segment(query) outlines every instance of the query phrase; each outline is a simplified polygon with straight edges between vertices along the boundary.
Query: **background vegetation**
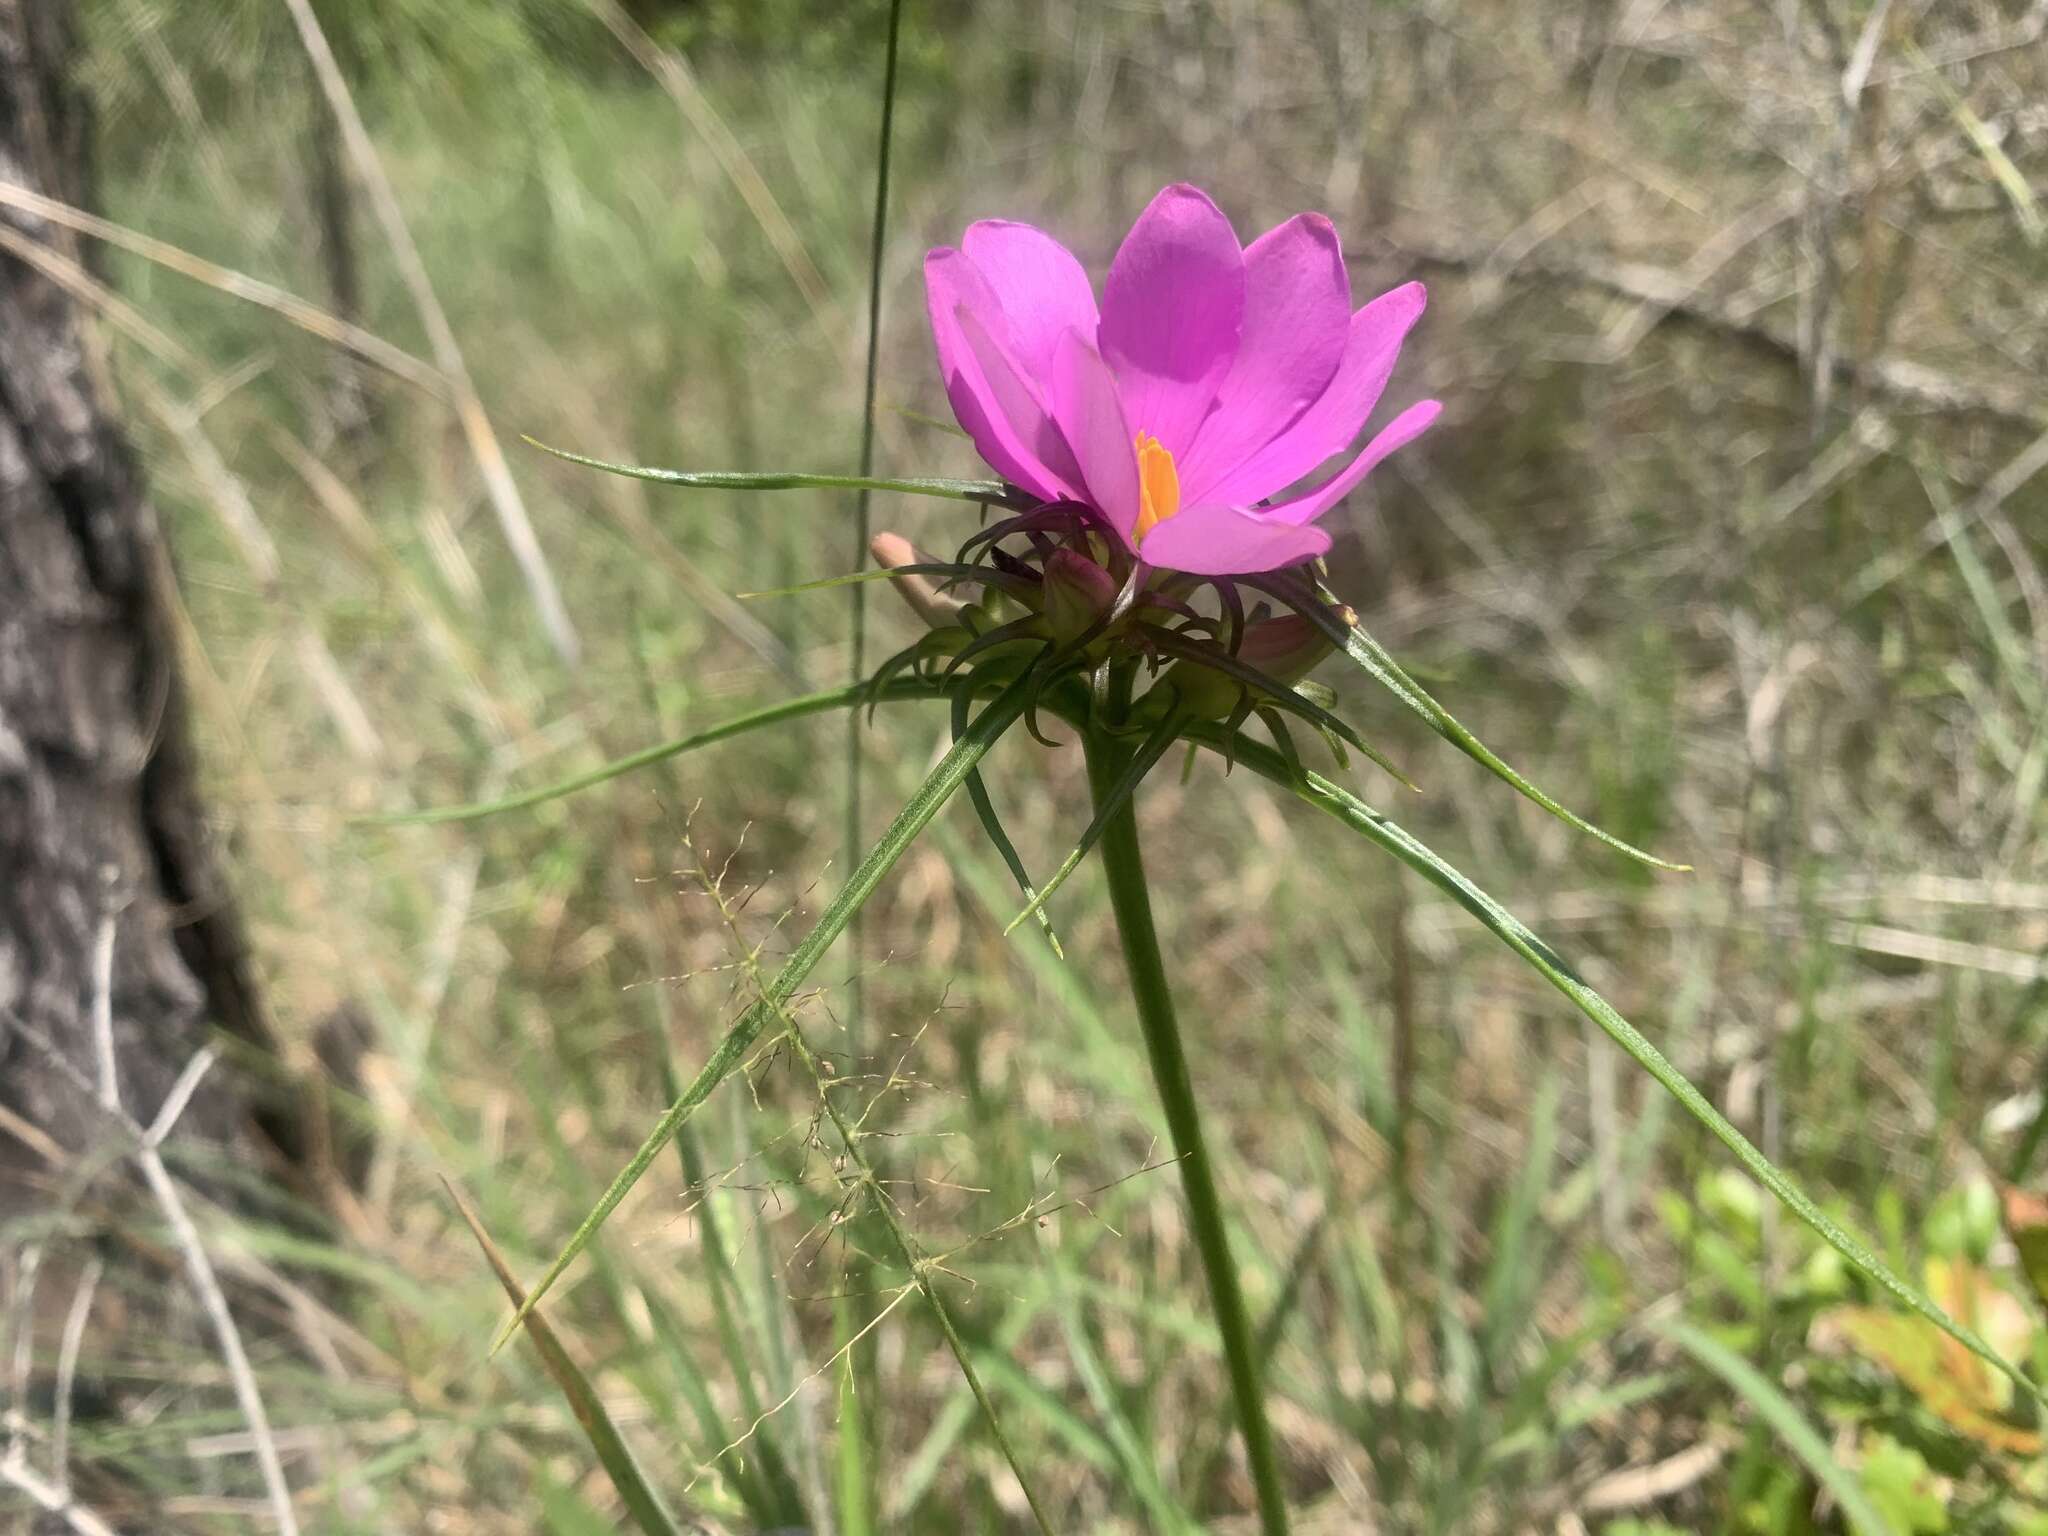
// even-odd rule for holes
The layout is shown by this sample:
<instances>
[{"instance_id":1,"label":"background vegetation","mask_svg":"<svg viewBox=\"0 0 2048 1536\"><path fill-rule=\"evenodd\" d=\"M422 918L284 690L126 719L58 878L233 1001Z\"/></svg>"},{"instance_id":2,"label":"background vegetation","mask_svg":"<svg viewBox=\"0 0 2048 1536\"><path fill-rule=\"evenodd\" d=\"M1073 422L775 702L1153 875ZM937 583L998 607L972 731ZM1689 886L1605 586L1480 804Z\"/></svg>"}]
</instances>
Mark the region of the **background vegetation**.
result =
<instances>
[{"instance_id":1,"label":"background vegetation","mask_svg":"<svg viewBox=\"0 0 2048 1536\"><path fill-rule=\"evenodd\" d=\"M928 355L918 261L977 215L1041 221L1100 267L1161 182L1197 180L1250 232L1315 206L1345 231L1359 293L1422 276L1432 300L1388 399L1444 398L1445 420L1344 511L1333 583L1459 715L1560 799L1698 872L1654 876L1567 832L1342 677L1349 713L1424 786L1417 796L1361 766L1360 783L1549 936L1820 1201L2024 1361L2048 1355L1999 1191L2039 1183L2048 1015L2048 582L2048 6L2016 0L1631 3L908 0L884 289L879 466L894 472L967 472ZM841 872L841 722L799 724L521 815L465 826L367 829L350 818L533 786L848 672L846 594L742 604L731 594L849 570L857 559L847 498L671 493L544 460L519 433L603 457L703 468L850 468L856 453L884 5L332 3L319 8L368 142L343 134L284 4L91 0L87 79L100 113L103 209L116 223L303 298L423 361L412 380L145 253L101 246L112 370L178 553L185 655L218 811L279 1023L343 1127L319 1186L214 1234L244 1264L257 1366L309 1530L610 1531L624 1508L526 1343L485 1359L505 1299L440 1181L459 1184L517 1274L537 1274L729 1020L752 953L774 954ZM1141 816L1304 1531L2042 1531L2048 1494L2029 1410L1857 1288L1607 1045L1465 918L1366 847L1337 847L1263 787L1206 765L1147 787ZM936 1254L1004 1424L1064 1530L1248 1529L1217 1352L1097 879L1085 870L1055 901L1065 961L1027 929L1001 939L1016 896L969 816L950 811L904 862L806 1010L909 1225ZM707 1530L1022 1530L1023 1508L929 1316L846 1203L841 1153L806 1077L777 1055L725 1090L550 1300L549 1319L668 1500ZM264 1507L233 1397L197 1342L107 1327L86 1340L86 1379L154 1383L149 1412L73 1426L82 1489L151 1497L180 1530L246 1529ZM1049 868L1081 828L1080 754L1010 742L990 778L1026 859ZM864 733L871 819L915 783L946 731L940 717L885 709ZM958 513L880 501L875 521L948 548ZM911 635L909 616L874 600L870 659ZM464 419L451 341L488 419ZM525 517L538 543L524 570L504 529Z\"/></svg>"}]
</instances>

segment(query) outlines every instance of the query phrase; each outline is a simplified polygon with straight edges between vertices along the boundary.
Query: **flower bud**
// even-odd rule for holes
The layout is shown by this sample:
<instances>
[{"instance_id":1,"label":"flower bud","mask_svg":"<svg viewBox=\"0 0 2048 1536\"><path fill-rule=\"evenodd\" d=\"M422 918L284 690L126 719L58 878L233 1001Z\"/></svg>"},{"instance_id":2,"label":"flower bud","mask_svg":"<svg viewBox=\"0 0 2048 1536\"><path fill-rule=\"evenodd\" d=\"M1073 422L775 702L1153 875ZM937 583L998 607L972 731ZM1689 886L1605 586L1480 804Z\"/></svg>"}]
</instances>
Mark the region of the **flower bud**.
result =
<instances>
[{"instance_id":1,"label":"flower bud","mask_svg":"<svg viewBox=\"0 0 2048 1536\"><path fill-rule=\"evenodd\" d=\"M1249 624L1242 639L1237 659L1280 682L1290 685L1302 679L1335 649L1326 635L1306 618L1293 613Z\"/></svg>"},{"instance_id":2,"label":"flower bud","mask_svg":"<svg viewBox=\"0 0 2048 1536\"><path fill-rule=\"evenodd\" d=\"M1255 622L1246 626L1236 660L1286 688L1304 678L1334 648L1323 632L1297 613ZM1175 662L1166 679L1179 696L1180 706L1199 718L1222 718L1234 710L1249 688L1237 678L1188 658Z\"/></svg>"},{"instance_id":3,"label":"flower bud","mask_svg":"<svg viewBox=\"0 0 2048 1536\"><path fill-rule=\"evenodd\" d=\"M966 604L963 600L948 593L941 593L927 577L916 572L893 575L891 583L909 607L935 631L956 624ZM907 565L933 563L900 534L884 531L874 535L870 543L870 551L877 564L894 572Z\"/></svg>"},{"instance_id":4,"label":"flower bud","mask_svg":"<svg viewBox=\"0 0 2048 1536\"><path fill-rule=\"evenodd\" d=\"M1063 646L1079 638L1111 608L1119 587L1108 571L1070 548L1056 550L1044 563L1042 615L1051 638Z\"/></svg>"}]
</instances>

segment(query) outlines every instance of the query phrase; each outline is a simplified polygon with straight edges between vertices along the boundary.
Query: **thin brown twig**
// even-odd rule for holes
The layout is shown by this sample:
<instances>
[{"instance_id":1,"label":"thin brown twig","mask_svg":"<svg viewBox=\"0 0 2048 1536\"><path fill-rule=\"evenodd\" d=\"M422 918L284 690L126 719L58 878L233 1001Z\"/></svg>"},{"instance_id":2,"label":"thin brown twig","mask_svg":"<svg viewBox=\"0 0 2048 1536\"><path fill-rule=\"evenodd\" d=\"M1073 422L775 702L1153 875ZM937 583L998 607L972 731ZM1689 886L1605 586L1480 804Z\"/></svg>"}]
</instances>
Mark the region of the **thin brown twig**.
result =
<instances>
[{"instance_id":1,"label":"thin brown twig","mask_svg":"<svg viewBox=\"0 0 2048 1536\"><path fill-rule=\"evenodd\" d=\"M61 1334L54 1399L51 1456L54 1476L68 1496L69 1491L68 1452L76 1372L86 1324L103 1270L103 1263L96 1254L88 1262L81 1276Z\"/></svg>"},{"instance_id":2,"label":"thin brown twig","mask_svg":"<svg viewBox=\"0 0 2048 1536\"><path fill-rule=\"evenodd\" d=\"M580 657L580 644L557 583L538 540L500 444L481 403L460 348L434 290L395 193L309 0L282 0L289 11L385 235L400 276L425 327L440 372L448 384L455 409L503 533L558 656L572 668Z\"/></svg>"},{"instance_id":3,"label":"thin brown twig","mask_svg":"<svg viewBox=\"0 0 2048 1536\"><path fill-rule=\"evenodd\" d=\"M280 288L49 197L17 183L0 181L0 205L14 208L117 247L161 267L278 314L300 328L350 352L443 401L453 400L449 382L430 364L387 341Z\"/></svg>"},{"instance_id":4,"label":"thin brown twig","mask_svg":"<svg viewBox=\"0 0 2048 1536\"><path fill-rule=\"evenodd\" d=\"M5 223L0 223L0 248L45 274L54 284L89 305L102 310L151 350L191 373L202 371L203 366L194 354L152 324L139 311L87 275L69 257L55 247L35 241Z\"/></svg>"},{"instance_id":5,"label":"thin brown twig","mask_svg":"<svg viewBox=\"0 0 2048 1536\"><path fill-rule=\"evenodd\" d=\"M1784 357L1797 358L1797 343L1766 324L1696 290L1684 274L1651 264L1540 249L1530 252L1512 266L1511 276L1562 281L1596 288L1657 308L1660 318L1677 318L1721 332ZM1909 359L1883 357L1865 360L1836 356L1833 364L1838 373L1868 390L1922 409L1949 412L1977 412L2039 427L2046 414L2038 392L1951 375ZM1420 263L1462 271L1485 271L1494 253L1491 247L1453 243L1418 231L1403 230L1387 241L1391 251Z\"/></svg>"},{"instance_id":6,"label":"thin brown twig","mask_svg":"<svg viewBox=\"0 0 2048 1536\"><path fill-rule=\"evenodd\" d=\"M844 329L831 304L827 285L795 229L742 144L712 104L684 58L658 44L615 0L586 0L600 21L670 96L691 126L703 137L727 177L751 211L826 336L837 344Z\"/></svg>"},{"instance_id":7,"label":"thin brown twig","mask_svg":"<svg viewBox=\"0 0 2048 1536\"><path fill-rule=\"evenodd\" d=\"M67 1486L37 1475L18 1455L11 1455L0 1459L0 1479L25 1495L45 1513L63 1520L79 1536L117 1536L115 1528L91 1509L74 1501Z\"/></svg>"},{"instance_id":8,"label":"thin brown twig","mask_svg":"<svg viewBox=\"0 0 2048 1536\"><path fill-rule=\"evenodd\" d=\"M299 1529L291 1496L255 1377L216 1273L175 1181L169 1173L155 1144L173 1128L162 1115L147 1133L122 1111L112 1027L112 964L117 914L110 910L102 919L95 936L93 1019L96 1055L99 1065L98 1098L108 1114L137 1140L133 1156L185 1262L189 1281L214 1331L243 1416L248 1423L273 1516L281 1536L296 1536ZM188 1102L196 1077L189 1088L181 1079L178 1090Z\"/></svg>"}]
</instances>

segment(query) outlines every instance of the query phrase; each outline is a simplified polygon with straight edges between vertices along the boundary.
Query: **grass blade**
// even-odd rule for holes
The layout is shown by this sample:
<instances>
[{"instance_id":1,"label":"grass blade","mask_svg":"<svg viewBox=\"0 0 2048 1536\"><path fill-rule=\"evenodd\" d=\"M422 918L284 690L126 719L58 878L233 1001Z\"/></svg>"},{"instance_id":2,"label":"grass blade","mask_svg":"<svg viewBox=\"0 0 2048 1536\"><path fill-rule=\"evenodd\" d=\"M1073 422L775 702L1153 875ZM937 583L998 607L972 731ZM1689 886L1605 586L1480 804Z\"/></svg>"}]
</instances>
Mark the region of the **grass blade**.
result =
<instances>
[{"instance_id":1,"label":"grass blade","mask_svg":"<svg viewBox=\"0 0 2048 1536\"><path fill-rule=\"evenodd\" d=\"M1859 1536L1899 1536L1896 1531L1871 1502L1859 1479L1836 1459L1825 1440L1789 1398L1756 1367L1711 1336L1683 1322L1672 1319L1655 1325L1655 1331L1675 1344L1746 1400L1786 1447L1829 1492Z\"/></svg>"},{"instance_id":2,"label":"grass blade","mask_svg":"<svg viewBox=\"0 0 2048 1536\"><path fill-rule=\"evenodd\" d=\"M2029 244L2039 246L2048 232L2048 220L2044 218L2026 174L2008 156L1991 129L1956 90L1942 69L1932 66L1910 37L1905 44L1905 57L1942 98L1956 122L1985 163L2011 205L2023 235Z\"/></svg>"},{"instance_id":3,"label":"grass blade","mask_svg":"<svg viewBox=\"0 0 2048 1536\"><path fill-rule=\"evenodd\" d=\"M568 462L627 477L688 488L723 490L756 490L851 489L1014 506L1021 505L1011 488L998 481L919 477L899 478L796 472L685 471L609 462L546 445L529 436L522 439L537 449Z\"/></svg>"},{"instance_id":4,"label":"grass blade","mask_svg":"<svg viewBox=\"0 0 2048 1536\"><path fill-rule=\"evenodd\" d=\"M680 1530L653 1488L648 1484L593 1387L530 1300L524 1295L517 1279L467 1201L451 1180L443 1178L445 1188L506 1292L517 1308L551 1378L559 1387L635 1523L648 1536L680 1536Z\"/></svg>"},{"instance_id":5,"label":"grass blade","mask_svg":"<svg viewBox=\"0 0 2048 1536\"><path fill-rule=\"evenodd\" d=\"M1487 747L1423 688L1355 619L1348 625L1306 585L1293 577L1275 576L1247 583L1289 602L1329 637L1354 662L1384 686L1437 733L1541 808L1574 828L1647 865L1674 872L1691 872L1692 865L1668 861L1643 851L1573 813L1521 775Z\"/></svg>"},{"instance_id":6,"label":"grass blade","mask_svg":"<svg viewBox=\"0 0 2048 1536\"><path fill-rule=\"evenodd\" d=\"M1176 1536L1185 1536L1199 1527L1167 1490L1139 1429L1133 1422L1091 1340L1073 1298L1061 1287L1054 1294L1074 1371L1101 1424L1103 1438L1112 1453L1123 1482L1145 1508L1151 1529ZM1060 1260L1056 1255L1050 1261L1058 1276Z\"/></svg>"},{"instance_id":7,"label":"grass blade","mask_svg":"<svg viewBox=\"0 0 2048 1536\"><path fill-rule=\"evenodd\" d=\"M501 1347L531 1309L575 1259L676 1132L736 1066L769 1021L809 975L885 875L1005 731L1020 717L1030 690L1028 673L1012 681L982 712L924 780L757 1001L748 1006L728 1030L688 1088L670 1104L629 1162L617 1175L494 1343L493 1351Z\"/></svg>"},{"instance_id":8,"label":"grass blade","mask_svg":"<svg viewBox=\"0 0 2048 1536\"><path fill-rule=\"evenodd\" d=\"M1100 839L1109 821L1135 794L1145 776L1181 735L1183 717L1170 708L1167 716L1159 722L1130 759L1105 802L1097 810L1074 849L1042 888L1032 895L1027 885L1028 904L1002 930L1006 937L1024 921L1043 912L1046 902L1065 882Z\"/></svg>"},{"instance_id":9,"label":"grass blade","mask_svg":"<svg viewBox=\"0 0 2048 1536\"><path fill-rule=\"evenodd\" d=\"M1536 1088L1519 1170L1496 1217L1488 1265L1480 1288L1481 1344L1489 1368L1503 1369L1521 1330L1534 1310L1531 1290L1542 1273L1541 1235L1536 1229L1544 1193L1549 1188L1558 1137L1559 1086L1555 1072L1546 1072Z\"/></svg>"},{"instance_id":10,"label":"grass blade","mask_svg":"<svg viewBox=\"0 0 2048 1536\"><path fill-rule=\"evenodd\" d=\"M873 694L865 683L806 695L757 710L687 736L641 750L569 779L485 802L356 818L357 825L437 824L472 820L531 807L571 795L644 767L762 728L813 714L875 702L937 697L937 689L921 680L906 677L893 680Z\"/></svg>"},{"instance_id":11,"label":"grass blade","mask_svg":"<svg viewBox=\"0 0 2048 1536\"><path fill-rule=\"evenodd\" d=\"M1715 1108L1666 1057L1545 943L1501 905L1414 836L1340 786L1314 773L1297 782L1276 752L1241 735L1229 743L1213 728L1197 725L1188 732L1221 753L1234 749L1240 762L1340 820L1398 858L1452 898L1586 1014L1732 1152L1745 1171L1804 1222L1863 1277L2012 1379L2027 1395L2048 1402L2041 1389L1978 1336L1890 1270L1867 1245L1829 1217Z\"/></svg>"},{"instance_id":12,"label":"grass blade","mask_svg":"<svg viewBox=\"0 0 2048 1536\"><path fill-rule=\"evenodd\" d=\"M990 841L1028 901L1036 901L1037 891L1021 858L1000 820L979 770L968 775L965 785L970 804ZM966 729L969 701L968 689L955 688L952 703L952 727L956 738ZM1064 951L1048 914L1042 905L1037 908L1038 922L1055 956L1064 960Z\"/></svg>"},{"instance_id":13,"label":"grass blade","mask_svg":"<svg viewBox=\"0 0 2048 1536\"><path fill-rule=\"evenodd\" d=\"M870 1411L860 1395L862 1373L857 1365L858 1329L852 1310L853 1297L841 1295L834 1303L836 1356L839 1361L837 1391L838 1442L836 1463L837 1511L841 1536L874 1536L873 1510L876 1478L868 1453Z\"/></svg>"},{"instance_id":14,"label":"grass blade","mask_svg":"<svg viewBox=\"0 0 2048 1536\"><path fill-rule=\"evenodd\" d=\"M886 236L902 6L902 0L890 0L887 20L873 210L870 230L865 367L852 548L852 560L856 568L869 558L871 502L882 295L882 273ZM842 765L844 790L842 831L845 862L851 866L863 842L863 799L862 720L857 712L846 719ZM848 989L846 1022L849 1042L857 1052L863 1038L865 982L860 960L863 950L862 922L856 913L847 940L855 962ZM865 584L854 584L849 594L849 682L857 684L866 676L867 613Z\"/></svg>"}]
</instances>

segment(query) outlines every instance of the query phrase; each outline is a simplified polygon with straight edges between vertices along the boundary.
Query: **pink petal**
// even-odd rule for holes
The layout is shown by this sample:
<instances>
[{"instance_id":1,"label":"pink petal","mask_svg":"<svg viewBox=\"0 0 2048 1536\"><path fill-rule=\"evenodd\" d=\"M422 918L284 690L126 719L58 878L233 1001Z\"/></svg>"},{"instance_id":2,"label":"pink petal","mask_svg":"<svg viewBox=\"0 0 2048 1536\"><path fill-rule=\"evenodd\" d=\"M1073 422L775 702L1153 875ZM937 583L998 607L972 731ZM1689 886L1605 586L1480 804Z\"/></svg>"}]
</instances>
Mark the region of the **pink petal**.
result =
<instances>
[{"instance_id":1,"label":"pink petal","mask_svg":"<svg viewBox=\"0 0 2048 1536\"><path fill-rule=\"evenodd\" d=\"M1101 353L1115 374L1126 417L1134 429L1152 433L1177 458L1185 452L1236 355L1245 309L1246 284L1243 254L1227 218L1206 195L1190 185L1165 187L1136 221L1114 259L1105 284L1099 333Z\"/></svg>"},{"instance_id":2,"label":"pink petal","mask_svg":"<svg viewBox=\"0 0 2048 1536\"><path fill-rule=\"evenodd\" d=\"M972 309L962 304L956 312L961 331L982 371L988 397L1032 461L1043 468L1071 499L1084 484L1070 448L1052 419L1043 388L1022 372Z\"/></svg>"},{"instance_id":3,"label":"pink petal","mask_svg":"<svg viewBox=\"0 0 2048 1536\"><path fill-rule=\"evenodd\" d=\"M1247 506L1281 492L1354 442L1381 394L1397 360L1403 340L1425 308L1426 294L1421 283L1408 283L1374 299L1351 317L1344 355L1324 392L1286 429L1204 489L1204 499Z\"/></svg>"},{"instance_id":4,"label":"pink petal","mask_svg":"<svg viewBox=\"0 0 2048 1536\"><path fill-rule=\"evenodd\" d=\"M1305 212L1255 240L1245 251L1247 291L1241 342L1234 361L1179 470L1184 496L1195 502L1210 501L1207 489L1276 437L1326 392L1346 350L1351 311L1349 281L1337 232L1324 215Z\"/></svg>"},{"instance_id":5,"label":"pink petal","mask_svg":"<svg viewBox=\"0 0 2048 1536\"><path fill-rule=\"evenodd\" d=\"M1078 464L1086 492L1084 497L1129 545L1139 515L1140 499L1135 440L1120 403L1117 381L1098 352L1079 331L1069 330L1061 336L1054 360L1052 402L1053 415Z\"/></svg>"},{"instance_id":6,"label":"pink petal","mask_svg":"<svg viewBox=\"0 0 2048 1536\"><path fill-rule=\"evenodd\" d=\"M1071 327L1093 337L1098 323L1097 306L1090 280L1078 260L1053 237L1028 224L988 219L968 226L961 248L999 300L1011 326L1017 360L1028 374L1041 379L1049 378L1060 334Z\"/></svg>"},{"instance_id":7,"label":"pink petal","mask_svg":"<svg viewBox=\"0 0 2048 1536\"><path fill-rule=\"evenodd\" d=\"M1030 395L1017 386L1013 369L1002 370L1001 389L988 378L984 357L1004 355L1009 325L997 300L970 261L958 251L943 247L928 253L925 265L927 304L942 376L954 414L983 457L1001 476L1046 500L1074 498L1079 488L1046 463L1042 450L1045 442L1044 412L1026 410ZM962 323L962 313L974 315L982 347L980 355Z\"/></svg>"},{"instance_id":8,"label":"pink petal","mask_svg":"<svg viewBox=\"0 0 2048 1536\"><path fill-rule=\"evenodd\" d=\"M1211 505L1184 510L1153 527L1144 539L1141 554L1148 564L1193 575L1249 575L1300 563L1328 552L1331 536L1321 528L1277 522L1265 516L1228 506Z\"/></svg>"},{"instance_id":9,"label":"pink petal","mask_svg":"<svg viewBox=\"0 0 2048 1536\"><path fill-rule=\"evenodd\" d=\"M1407 408L1376 434L1361 453L1346 468L1326 484L1295 499L1264 509L1263 515L1275 521L1298 525L1313 521L1358 485L1381 460L1417 437L1434 422L1441 410L1440 402L1429 399Z\"/></svg>"}]
</instances>

